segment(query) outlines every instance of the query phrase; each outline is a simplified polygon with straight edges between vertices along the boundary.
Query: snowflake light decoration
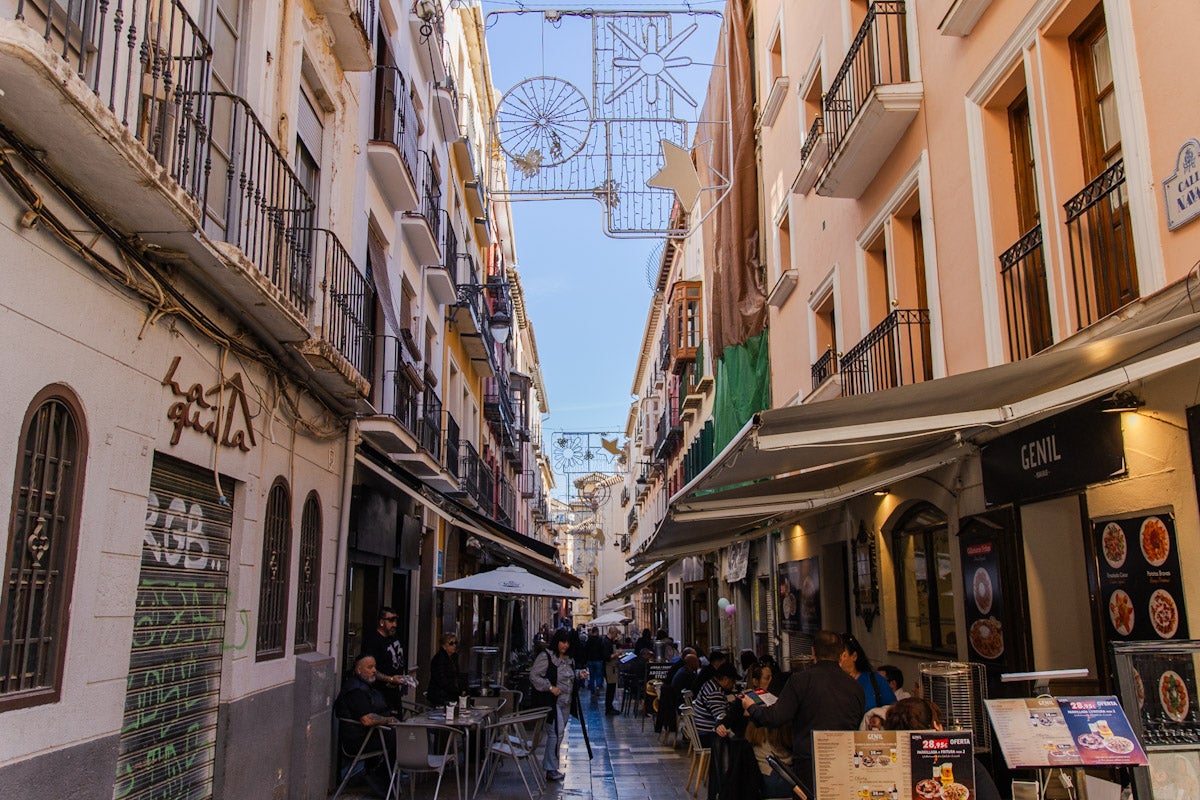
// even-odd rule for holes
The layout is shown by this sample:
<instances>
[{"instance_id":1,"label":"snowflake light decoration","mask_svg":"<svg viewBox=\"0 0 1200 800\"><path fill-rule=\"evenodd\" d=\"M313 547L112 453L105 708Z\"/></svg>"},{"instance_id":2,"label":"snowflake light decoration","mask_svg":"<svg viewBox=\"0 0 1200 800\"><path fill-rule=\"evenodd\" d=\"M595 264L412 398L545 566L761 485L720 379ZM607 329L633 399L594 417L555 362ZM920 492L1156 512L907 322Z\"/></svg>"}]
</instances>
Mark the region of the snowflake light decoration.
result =
<instances>
[{"instance_id":1,"label":"snowflake light decoration","mask_svg":"<svg viewBox=\"0 0 1200 800\"><path fill-rule=\"evenodd\" d=\"M696 101L669 70L691 66L694 62L690 57L673 55L699 27L694 23L669 40L659 50L654 50L651 45L641 45L611 22L609 27L613 34L633 53L633 57L619 56L612 59L613 68L635 70L612 90L605 99L605 103L611 103L645 78L648 82L647 101L650 105L656 105L658 97L658 81L663 82L694 107L698 105ZM647 42L654 42L657 38L656 25L649 24L646 31Z\"/></svg>"}]
</instances>

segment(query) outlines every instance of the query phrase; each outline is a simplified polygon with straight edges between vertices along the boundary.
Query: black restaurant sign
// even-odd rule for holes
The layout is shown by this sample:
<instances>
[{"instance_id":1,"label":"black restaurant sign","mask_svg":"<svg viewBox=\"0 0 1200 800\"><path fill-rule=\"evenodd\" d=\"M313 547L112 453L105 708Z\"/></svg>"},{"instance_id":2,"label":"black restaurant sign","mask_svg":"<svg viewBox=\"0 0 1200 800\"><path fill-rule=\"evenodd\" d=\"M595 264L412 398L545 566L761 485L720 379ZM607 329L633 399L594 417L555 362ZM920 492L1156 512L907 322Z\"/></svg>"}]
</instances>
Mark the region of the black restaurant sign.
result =
<instances>
[{"instance_id":1,"label":"black restaurant sign","mask_svg":"<svg viewBox=\"0 0 1200 800\"><path fill-rule=\"evenodd\" d=\"M988 505L1027 501L1077 489L1124 474L1126 470L1120 413L1105 413L1092 405L1072 410L1038 422L996 439L982 448L981 457L985 498Z\"/></svg>"}]
</instances>

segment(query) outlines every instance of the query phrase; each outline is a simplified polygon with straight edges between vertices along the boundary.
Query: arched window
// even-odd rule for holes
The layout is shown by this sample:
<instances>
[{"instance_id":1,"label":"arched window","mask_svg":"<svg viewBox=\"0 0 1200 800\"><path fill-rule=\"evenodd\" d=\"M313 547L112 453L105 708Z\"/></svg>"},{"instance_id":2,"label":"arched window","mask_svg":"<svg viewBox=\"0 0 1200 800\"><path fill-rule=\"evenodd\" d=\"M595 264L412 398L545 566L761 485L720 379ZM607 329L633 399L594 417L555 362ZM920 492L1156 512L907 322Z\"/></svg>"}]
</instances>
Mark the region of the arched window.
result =
<instances>
[{"instance_id":1,"label":"arched window","mask_svg":"<svg viewBox=\"0 0 1200 800\"><path fill-rule=\"evenodd\" d=\"M0 619L3 623L0 645L0 711L59 700L68 629L68 612L76 555L84 466L86 459L86 435L78 402L64 386L49 386L32 402L22 427L5 561L5 581L0 604Z\"/></svg>"},{"instance_id":2,"label":"arched window","mask_svg":"<svg viewBox=\"0 0 1200 800\"><path fill-rule=\"evenodd\" d=\"M909 510L894 528L892 533L900 644L901 648L957 654L953 600L954 584L951 566L950 542L946 515L931 504L923 503Z\"/></svg>"},{"instance_id":3,"label":"arched window","mask_svg":"<svg viewBox=\"0 0 1200 800\"><path fill-rule=\"evenodd\" d=\"M284 656L288 594L287 589L290 569L291 505L290 492L283 478L277 478L268 495L265 514L256 649L256 659L261 661Z\"/></svg>"},{"instance_id":4,"label":"arched window","mask_svg":"<svg viewBox=\"0 0 1200 800\"><path fill-rule=\"evenodd\" d=\"M321 508L318 493L311 490L305 501L301 521L298 586L297 591L296 622L294 644L296 653L315 651L317 631L317 614L320 599L321 541Z\"/></svg>"}]
</instances>

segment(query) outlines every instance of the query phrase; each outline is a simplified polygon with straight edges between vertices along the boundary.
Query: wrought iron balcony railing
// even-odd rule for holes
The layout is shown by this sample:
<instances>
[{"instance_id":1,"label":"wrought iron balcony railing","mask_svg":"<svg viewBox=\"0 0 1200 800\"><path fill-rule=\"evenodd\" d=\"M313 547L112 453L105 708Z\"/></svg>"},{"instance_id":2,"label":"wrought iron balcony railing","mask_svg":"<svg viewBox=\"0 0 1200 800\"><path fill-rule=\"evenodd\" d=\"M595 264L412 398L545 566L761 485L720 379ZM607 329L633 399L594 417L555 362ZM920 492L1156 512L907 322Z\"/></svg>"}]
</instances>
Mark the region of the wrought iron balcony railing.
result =
<instances>
[{"instance_id":1,"label":"wrought iron balcony railing","mask_svg":"<svg viewBox=\"0 0 1200 800\"><path fill-rule=\"evenodd\" d=\"M929 313L927 309L897 309L890 314L859 343L844 354L840 362L843 395L863 394L932 379L929 336Z\"/></svg>"},{"instance_id":2,"label":"wrought iron balcony railing","mask_svg":"<svg viewBox=\"0 0 1200 800\"><path fill-rule=\"evenodd\" d=\"M469 440L460 440L458 448L460 455L460 465L458 474L462 491L478 501L480 473L482 468L482 462L474 445Z\"/></svg>"},{"instance_id":3,"label":"wrought iron balcony railing","mask_svg":"<svg viewBox=\"0 0 1200 800\"><path fill-rule=\"evenodd\" d=\"M418 169L418 139L419 133L418 120L405 76L397 67L390 65L377 65L376 70L375 100L372 138L377 141L388 142L396 147L415 182Z\"/></svg>"},{"instance_id":4,"label":"wrought iron balcony railing","mask_svg":"<svg viewBox=\"0 0 1200 800\"><path fill-rule=\"evenodd\" d=\"M325 228L296 231L298 240L310 244L312 260L322 278L323 291L323 338L335 347L361 375L369 378L373 362L373 339L370 328L370 314L374 304L374 294L372 286L334 233Z\"/></svg>"},{"instance_id":5,"label":"wrought iron balcony railing","mask_svg":"<svg viewBox=\"0 0 1200 800\"><path fill-rule=\"evenodd\" d=\"M420 379L414 362L406 356L404 346L397 336L375 336L375 347L382 348L383 373L379 382L371 381L376 384L374 402L381 415L392 417L411 434L416 435L419 403L419 390L415 381Z\"/></svg>"},{"instance_id":6,"label":"wrought iron balcony railing","mask_svg":"<svg viewBox=\"0 0 1200 800\"><path fill-rule=\"evenodd\" d=\"M209 118L222 120L221 130L213 130L204 169L212 175L205 186L205 205L226 242L237 246L265 277L307 317L311 309L312 299L310 248L302 233L315 227L315 203L248 103L237 95L214 91L208 95Z\"/></svg>"},{"instance_id":7,"label":"wrought iron balcony railing","mask_svg":"<svg viewBox=\"0 0 1200 800\"><path fill-rule=\"evenodd\" d=\"M446 419L445 426L445 457L444 461L445 467L450 474L456 477L460 477L460 466L461 462L460 449L460 430L456 419L447 411L445 415Z\"/></svg>"},{"instance_id":8,"label":"wrought iron balcony railing","mask_svg":"<svg viewBox=\"0 0 1200 800\"><path fill-rule=\"evenodd\" d=\"M837 357L832 348L827 348L823 355L819 357L817 361L813 363L811 367L812 389L816 389L833 375L837 372L838 364Z\"/></svg>"},{"instance_id":9,"label":"wrought iron balcony railing","mask_svg":"<svg viewBox=\"0 0 1200 800\"><path fill-rule=\"evenodd\" d=\"M814 119L801 150L800 157L800 161L801 165L806 164L816 145L824 132L824 126L823 117L817 115Z\"/></svg>"},{"instance_id":10,"label":"wrought iron balcony railing","mask_svg":"<svg viewBox=\"0 0 1200 800\"><path fill-rule=\"evenodd\" d=\"M516 502L516 493L510 481L502 476L497 483L497 490L498 500L495 517L498 521L511 525L515 518Z\"/></svg>"},{"instance_id":11,"label":"wrought iron balcony railing","mask_svg":"<svg viewBox=\"0 0 1200 800\"><path fill-rule=\"evenodd\" d=\"M481 509L485 513L494 517L495 511L495 478L493 469L486 461L481 459L476 499Z\"/></svg>"},{"instance_id":12,"label":"wrought iron balcony railing","mask_svg":"<svg viewBox=\"0 0 1200 800\"><path fill-rule=\"evenodd\" d=\"M1138 281L1132 239L1131 223L1125 191L1125 171L1122 159L1107 169L1064 205L1070 246L1077 327L1082 329L1139 297Z\"/></svg>"},{"instance_id":13,"label":"wrought iron balcony railing","mask_svg":"<svg viewBox=\"0 0 1200 800\"><path fill-rule=\"evenodd\" d=\"M1003 286L1010 356L1013 361L1026 358L1048 347L1053 341L1041 227L1040 223L1024 234L1012 247L1000 255L1001 275Z\"/></svg>"},{"instance_id":14,"label":"wrought iron balcony railing","mask_svg":"<svg viewBox=\"0 0 1200 800\"><path fill-rule=\"evenodd\" d=\"M440 183L431 158L425 151L418 151L417 163L418 168L415 176L418 188L418 208L416 213L425 219L429 227L433 240L439 243L442 223L442 192Z\"/></svg>"},{"instance_id":15,"label":"wrought iron balcony railing","mask_svg":"<svg viewBox=\"0 0 1200 800\"><path fill-rule=\"evenodd\" d=\"M871 4L843 62L824 98L824 127L831 137L830 152L834 154L876 86L908 82L909 74L905 5L901 0L878 0Z\"/></svg>"},{"instance_id":16,"label":"wrought iron balcony railing","mask_svg":"<svg viewBox=\"0 0 1200 800\"><path fill-rule=\"evenodd\" d=\"M435 390L429 386L425 386L423 393L417 433L420 446L436 460L440 462L442 438L441 431L442 403Z\"/></svg>"},{"instance_id":17,"label":"wrought iron balcony railing","mask_svg":"<svg viewBox=\"0 0 1200 800\"><path fill-rule=\"evenodd\" d=\"M181 0L156 0L124 6L104 0L36 1L18 0L14 18L40 33L119 120L187 193L200 200L207 175L204 169L210 125L210 109L203 99L209 91L213 49Z\"/></svg>"}]
</instances>

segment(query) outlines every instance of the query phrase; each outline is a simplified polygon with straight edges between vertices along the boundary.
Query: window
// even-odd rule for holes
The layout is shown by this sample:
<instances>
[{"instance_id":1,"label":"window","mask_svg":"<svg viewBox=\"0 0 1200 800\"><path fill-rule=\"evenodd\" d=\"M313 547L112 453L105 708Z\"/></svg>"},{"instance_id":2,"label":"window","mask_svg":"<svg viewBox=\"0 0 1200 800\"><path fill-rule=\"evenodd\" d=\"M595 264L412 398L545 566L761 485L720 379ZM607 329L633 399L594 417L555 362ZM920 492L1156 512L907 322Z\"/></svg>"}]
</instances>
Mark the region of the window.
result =
<instances>
[{"instance_id":1,"label":"window","mask_svg":"<svg viewBox=\"0 0 1200 800\"><path fill-rule=\"evenodd\" d=\"M4 592L0 600L0 619L4 620L0 642L0 711L56 701L59 697L68 630L68 614L79 525L78 517L87 444L77 403L63 386L45 388L34 400L22 426L7 547Z\"/></svg>"},{"instance_id":2,"label":"window","mask_svg":"<svg viewBox=\"0 0 1200 800\"><path fill-rule=\"evenodd\" d=\"M895 527L892 534L900 644L903 649L935 652L953 655L957 653L953 600L955 589L951 566L950 541L946 515L930 504L921 504L909 511Z\"/></svg>"},{"instance_id":3,"label":"window","mask_svg":"<svg viewBox=\"0 0 1200 800\"><path fill-rule=\"evenodd\" d=\"M789 213L785 211L779 221L777 226L778 268L777 277L782 276L793 268L790 223Z\"/></svg>"},{"instance_id":4,"label":"window","mask_svg":"<svg viewBox=\"0 0 1200 800\"><path fill-rule=\"evenodd\" d=\"M274 483L268 495L265 514L256 651L257 661L283 657L284 651L290 558L291 526L291 504L290 493L283 479L279 478Z\"/></svg>"},{"instance_id":5,"label":"window","mask_svg":"<svg viewBox=\"0 0 1200 800\"><path fill-rule=\"evenodd\" d=\"M294 641L296 653L315 651L317 631L317 613L320 603L321 538L322 533L320 500L316 491L311 491L306 499L301 518L300 546L295 636Z\"/></svg>"}]
</instances>

